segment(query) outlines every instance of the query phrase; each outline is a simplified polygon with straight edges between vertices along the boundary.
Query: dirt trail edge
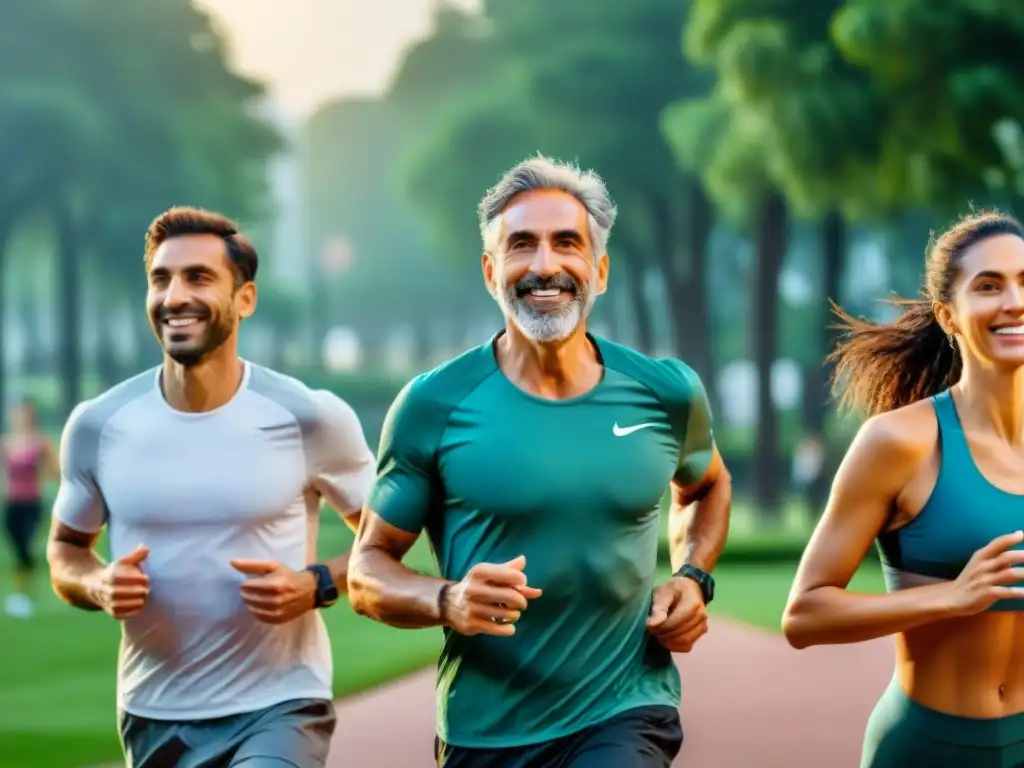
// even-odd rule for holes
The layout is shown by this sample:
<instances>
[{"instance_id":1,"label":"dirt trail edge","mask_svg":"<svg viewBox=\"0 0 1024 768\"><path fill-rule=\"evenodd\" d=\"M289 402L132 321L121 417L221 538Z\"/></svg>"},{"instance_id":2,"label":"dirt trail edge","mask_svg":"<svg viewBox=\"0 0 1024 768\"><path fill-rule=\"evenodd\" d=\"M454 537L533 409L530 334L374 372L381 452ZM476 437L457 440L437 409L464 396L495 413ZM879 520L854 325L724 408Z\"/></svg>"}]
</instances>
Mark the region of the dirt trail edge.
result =
<instances>
[{"instance_id":1,"label":"dirt trail edge","mask_svg":"<svg viewBox=\"0 0 1024 768\"><path fill-rule=\"evenodd\" d=\"M682 716L686 742L673 768L821 768L857 768L864 725L876 701L892 676L893 640L887 639L850 646L834 646L795 651L779 636L714 617L711 629L692 654L676 656L683 678ZM434 730L434 677L431 669L338 703L339 723L328 768L431 768Z\"/></svg>"}]
</instances>

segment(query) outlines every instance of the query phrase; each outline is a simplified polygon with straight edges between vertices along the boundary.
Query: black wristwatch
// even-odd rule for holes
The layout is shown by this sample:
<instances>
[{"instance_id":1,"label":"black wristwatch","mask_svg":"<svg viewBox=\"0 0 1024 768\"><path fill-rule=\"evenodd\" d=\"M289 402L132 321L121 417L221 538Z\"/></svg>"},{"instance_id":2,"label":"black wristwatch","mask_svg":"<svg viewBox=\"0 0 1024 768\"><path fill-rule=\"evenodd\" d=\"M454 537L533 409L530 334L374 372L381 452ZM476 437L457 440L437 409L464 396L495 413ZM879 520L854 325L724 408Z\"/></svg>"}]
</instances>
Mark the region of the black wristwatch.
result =
<instances>
[{"instance_id":1,"label":"black wristwatch","mask_svg":"<svg viewBox=\"0 0 1024 768\"><path fill-rule=\"evenodd\" d=\"M709 604L713 600L715 584L713 578L710 574L695 566L690 564L684 564L679 570L675 572L674 576L693 579L699 585L705 604Z\"/></svg>"},{"instance_id":2,"label":"black wristwatch","mask_svg":"<svg viewBox=\"0 0 1024 768\"><path fill-rule=\"evenodd\" d=\"M325 565L319 564L314 564L307 567L306 570L314 574L316 581L315 608L321 608L330 607L338 600L339 592L329 570Z\"/></svg>"}]
</instances>

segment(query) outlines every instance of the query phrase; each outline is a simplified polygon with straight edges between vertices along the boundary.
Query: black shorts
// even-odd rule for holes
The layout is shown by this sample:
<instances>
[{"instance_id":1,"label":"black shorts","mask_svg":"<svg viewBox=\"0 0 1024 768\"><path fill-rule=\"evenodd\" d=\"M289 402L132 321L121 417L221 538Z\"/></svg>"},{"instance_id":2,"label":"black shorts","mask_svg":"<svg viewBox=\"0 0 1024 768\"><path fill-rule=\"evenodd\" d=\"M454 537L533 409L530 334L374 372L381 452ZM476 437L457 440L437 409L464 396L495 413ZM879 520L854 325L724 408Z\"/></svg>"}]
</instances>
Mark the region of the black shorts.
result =
<instances>
[{"instance_id":1,"label":"black shorts","mask_svg":"<svg viewBox=\"0 0 1024 768\"><path fill-rule=\"evenodd\" d=\"M530 746L493 749L484 749L453 747L435 739L435 757L439 768L670 768L683 743L683 732L678 710L668 706L651 705L631 709L576 733Z\"/></svg>"},{"instance_id":2,"label":"black shorts","mask_svg":"<svg viewBox=\"0 0 1024 768\"><path fill-rule=\"evenodd\" d=\"M5 506L4 516L5 528L9 542L13 551L17 567L21 570L33 570L37 564L33 548L33 542L43 519L42 504L38 501L8 501Z\"/></svg>"}]
</instances>

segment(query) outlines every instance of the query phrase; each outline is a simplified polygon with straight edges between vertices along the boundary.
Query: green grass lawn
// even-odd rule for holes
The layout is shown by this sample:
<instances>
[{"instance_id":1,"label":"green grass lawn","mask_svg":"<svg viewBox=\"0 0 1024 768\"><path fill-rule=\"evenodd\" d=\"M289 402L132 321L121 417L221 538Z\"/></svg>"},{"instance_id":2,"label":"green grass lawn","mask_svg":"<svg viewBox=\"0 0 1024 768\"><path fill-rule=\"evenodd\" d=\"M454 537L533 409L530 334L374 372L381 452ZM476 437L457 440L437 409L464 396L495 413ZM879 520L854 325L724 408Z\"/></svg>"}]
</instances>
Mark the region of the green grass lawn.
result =
<instances>
[{"instance_id":1,"label":"green grass lawn","mask_svg":"<svg viewBox=\"0 0 1024 768\"><path fill-rule=\"evenodd\" d=\"M119 636L119 625L102 614L83 613L64 605L41 583L37 617L30 621L13 620L0 613L0 756L0 764L6 768L79 768L120 759L120 749L115 733L114 696L114 674ZM439 630L397 631L355 615L344 600L323 614L331 639L335 661L335 692L340 697L422 668L436 658L441 643ZM329 521L325 514L319 545L324 556L344 551L351 543L351 533L339 522ZM410 566L431 571L432 557L423 540L409 553ZM0 595L9 591L6 552L0 558Z\"/></svg>"},{"instance_id":2,"label":"green grass lawn","mask_svg":"<svg viewBox=\"0 0 1024 768\"><path fill-rule=\"evenodd\" d=\"M723 615L776 632L780 632L781 616L796 569L796 563L767 563L754 565L738 564L724 564L715 570L716 594L709 611L713 615ZM874 562L864 563L850 584L850 590L868 593L877 593L885 591L880 566Z\"/></svg>"},{"instance_id":3,"label":"green grass lawn","mask_svg":"<svg viewBox=\"0 0 1024 768\"><path fill-rule=\"evenodd\" d=\"M120 750L115 733L114 704L114 674L119 631L117 624L102 614L88 614L66 607L41 583L38 616L29 622L0 617L0 766L24 768L79 768L120 759ZM436 658L441 636L437 630L400 631L357 617L344 601L323 614L328 626L335 658L335 692L339 697L359 691L429 665ZM778 563L751 565L722 563L716 571L717 592L712 611L777 631L796 564ZM327 512L321 529L320 546L322 556L334 555L351 545L351 532ZM877 563L867 563L853 586L866 592L882 589ZM422 539L406 560L414 568L433 571L432 556ZM772 536L751 526L741 506L736 513L735 537ZM0 596L8 592L7 555L0 553ZM805 535L795 523L786 535Z\"/></svg>"}]
</instances>

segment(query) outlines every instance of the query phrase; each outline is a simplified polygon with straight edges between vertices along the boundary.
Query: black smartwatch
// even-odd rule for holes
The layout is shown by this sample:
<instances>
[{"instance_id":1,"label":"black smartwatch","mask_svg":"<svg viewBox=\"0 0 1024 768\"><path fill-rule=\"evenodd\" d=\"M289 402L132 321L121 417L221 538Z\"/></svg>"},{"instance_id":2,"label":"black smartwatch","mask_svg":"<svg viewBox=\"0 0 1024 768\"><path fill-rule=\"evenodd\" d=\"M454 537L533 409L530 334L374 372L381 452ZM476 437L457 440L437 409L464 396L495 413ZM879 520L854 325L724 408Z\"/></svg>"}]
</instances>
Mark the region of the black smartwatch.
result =
<instances>
[{"instance_id":1,"label":"black smartwatch","mask_svg":"<svg viewBox=\"0 0 1024 768\"><path fill-rule=\"evenodd\" d=\"M325 565L319 564L314 564L307 567L306 570L314 574L316 578L315 608L321 608L330 607L338 600L339 592L329 570Z\"/></svg>"},{"instance_id":2,"label":"black smartwatch","mask_svg":"<svg viewBox=\"0 0 1024 768\"><path fill-rule=\"evenodd\" d=\"M705 604L709 604L713 600L715 583L713 578L710 574L695 566L690 564L684 564L679 570L675 572L674 576L678 577L689 578L697 582L700 588Z\"/></svg>"}]
</instances>

